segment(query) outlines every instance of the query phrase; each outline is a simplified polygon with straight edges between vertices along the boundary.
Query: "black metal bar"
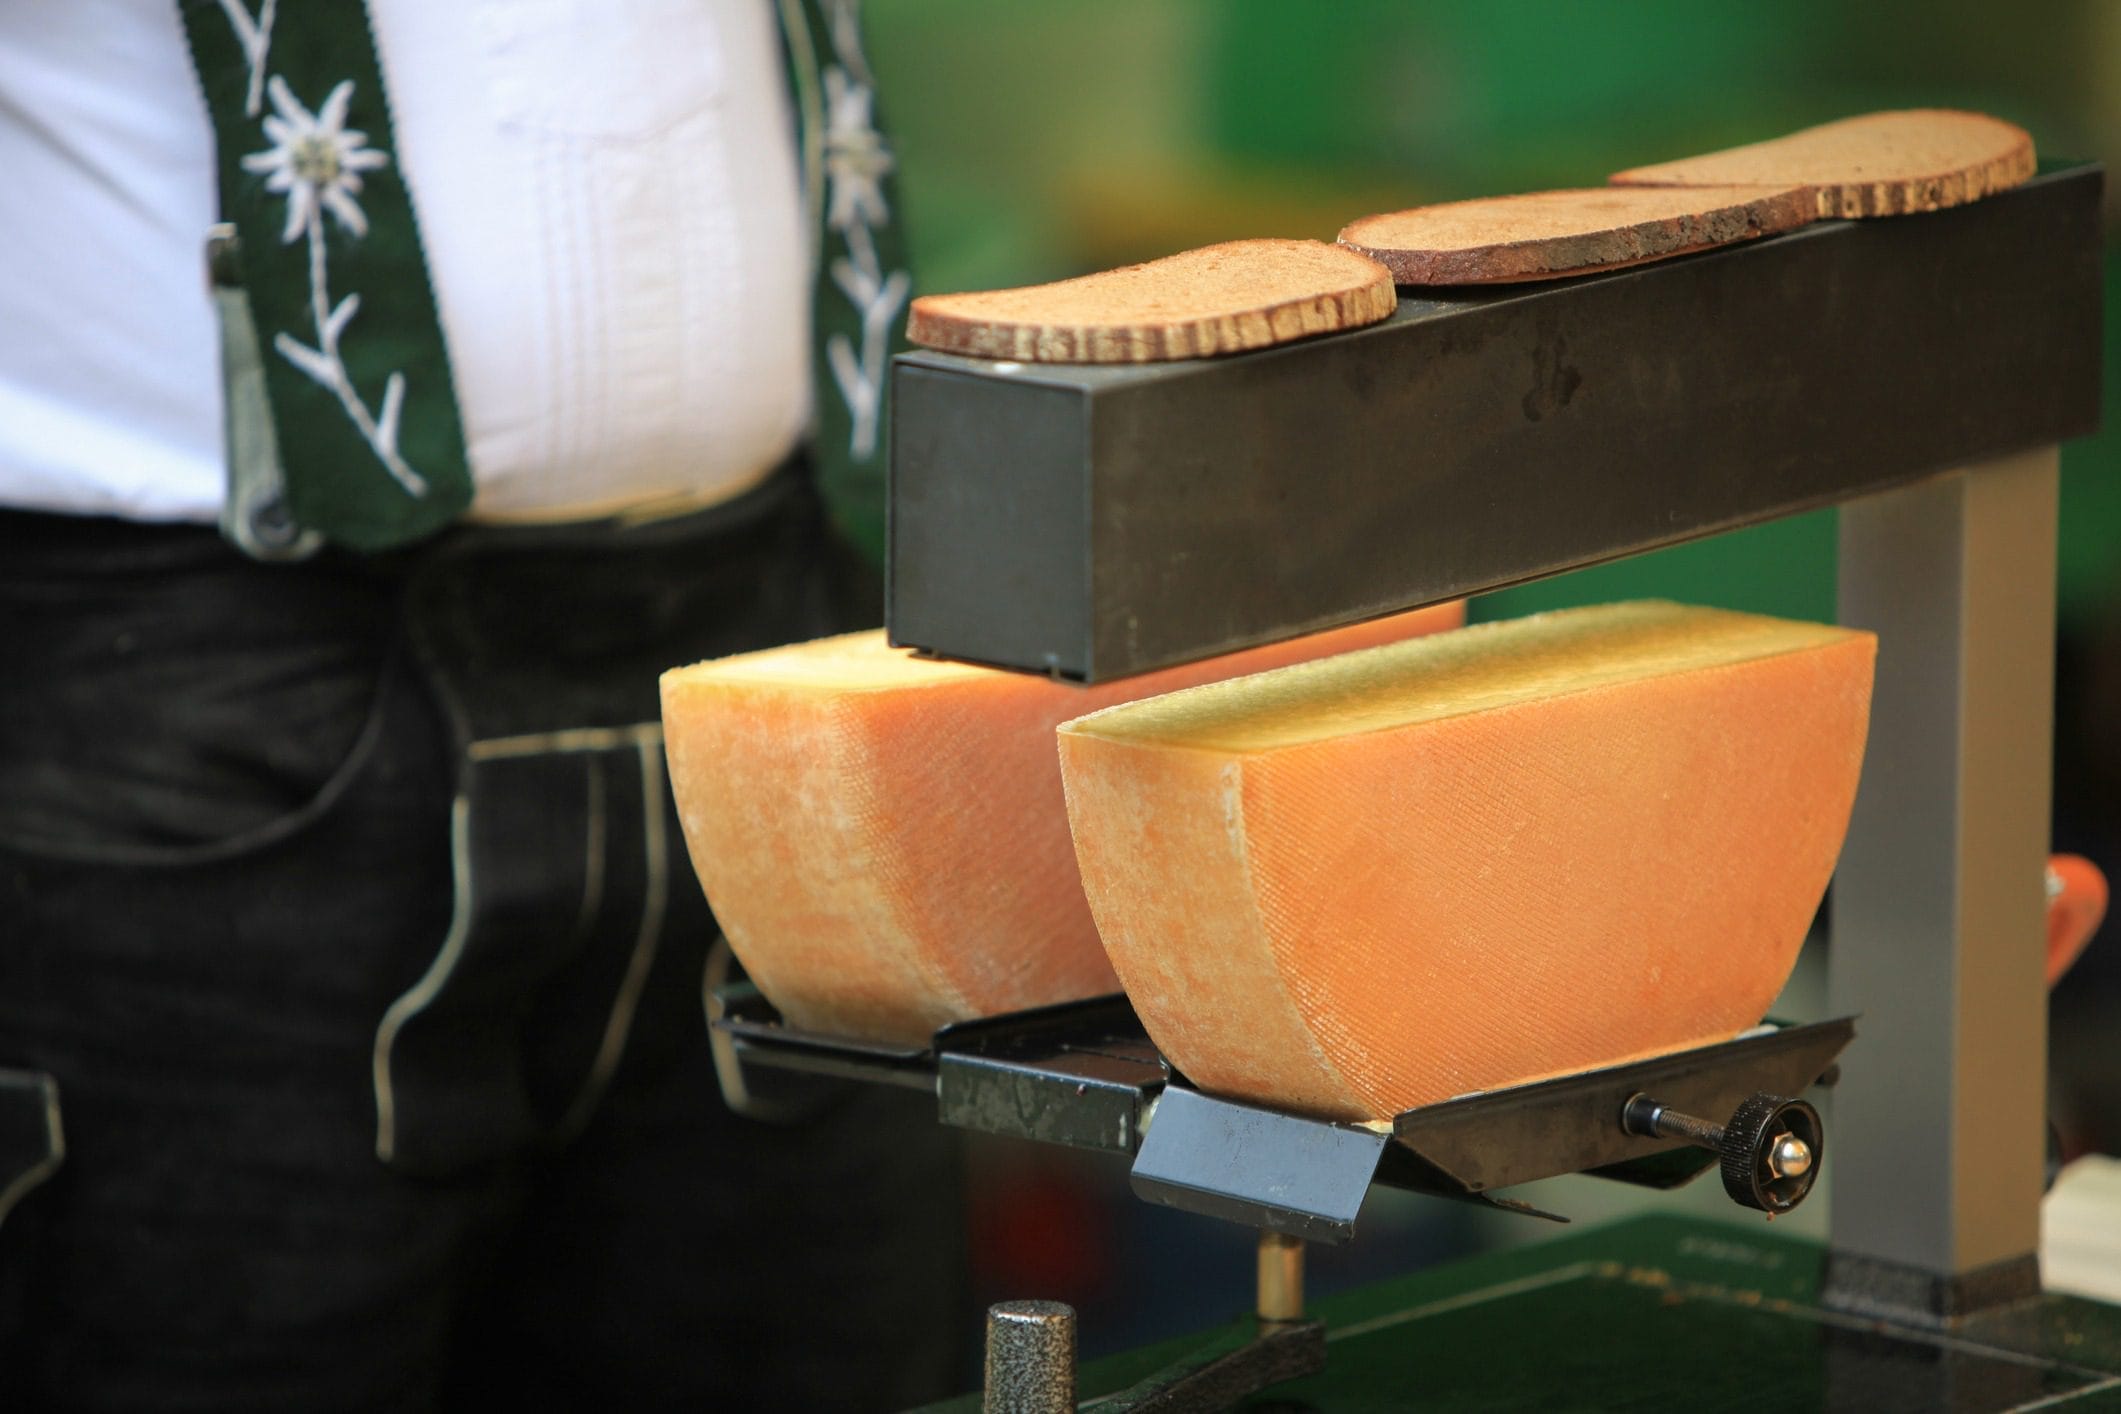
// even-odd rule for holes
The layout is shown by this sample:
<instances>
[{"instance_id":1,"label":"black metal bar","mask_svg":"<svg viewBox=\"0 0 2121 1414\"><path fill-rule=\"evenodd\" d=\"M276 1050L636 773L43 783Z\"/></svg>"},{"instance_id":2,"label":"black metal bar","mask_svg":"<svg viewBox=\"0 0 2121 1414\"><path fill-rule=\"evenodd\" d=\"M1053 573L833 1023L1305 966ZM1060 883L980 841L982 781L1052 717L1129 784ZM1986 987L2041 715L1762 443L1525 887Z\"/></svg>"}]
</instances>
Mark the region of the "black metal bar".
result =
<instances>
[{"instance_id":1,"label":"black metal bar","mask_svg":"<svg viewBox=\"0 0 2121 1414\"><path fill-rule=\"evenodd\" d=\"M1602 1170L1655 1156L1684 1141L1631 1135L1622 1125L1622 1114L1631 1096L1645 1091L1680 1112L1725 1116L1756 1090L1797 1096L1815 1083L1855 1035L1852 1017L1785 1027L1671 1055L1456 1099L1406 1112L1394 1121L1398 1141L1468 1191L1477 1192L1567 1173ZM1608 1176L1629 1178L1626 1169Z\"/></svg>"},{"instance_id":2,"label":"black metal bar","mask_svg":"<svg viewBox=\"0 0 2121 1414\"><path fill-rule=\"evenodd\" d=\"M742 1064L930 1090L943 1123L996 1135L1134 1155L1133 1187L1152 1201L1320 1242L1348 1241L1369 1187L1378 1184L1487 1204L1531 1216L1562 1219L1489 1192L1542 1178L1583 1171L1651 1186L1672 1187L1691 1180L1709 1165L1678 1140L1630 1135L1621 1120L1629 1098L1647 1090L1682 1111L1724 1115L1757 1090L1797 1094L1815 1083L1853 1036L1852 1019L1775 1027L1712 1046L1457 1099L1402 1113L1390 1128L1342 1124L1208 1096L1176 1083L1124 996L1101 997L945 1027L928 1050L858 1042L790 1030L747 984L725 990L717 1029L732 1035Z\"/></svg>"},{"instance_id":3,"label":"black metal bar","mask_svg":"<svg viewBox=\"0 0 2121 1414\"><path fill-rule=\"evenodd\" d=\"M737 1061L747 1068L758 1067L928 1091L936 1087L934 1054L923 1048L865 1042L807 1032L784 1025L776 1009L747 982L738 982L717 990L720 1013L711 1023L712 1028L730 1036Z\"/></svg>"},{"instance_id":4,"label":"black metal bar","mask_svg":"<svg viewBox=\"0 0 2121 1414\"><path fill-rule=\"evenodd\" d=\"M1321 1321L1306 1321L1241 1328L1238 1334L1224 1336L1121 1391L1094 1402L1098 1414L1224 1414L1252 1396L1281 1383L1319 1373L1326 1365L1326 1331Z\"/></svg>"},{"instance_id":5,"label":"black metal bar","mask_svg":"<svg viewBox=\"0 0 2121 1414\"><path fill-rule=\"evenodd\" d=\"M936 1037L939 1115L944 1123L994 1134L1132 1155L1141 1141L1143 1114L1170 1074L1125 997L1114 995L947 1027Z\"/></svg>"},{"instance_id":6,"label":"black metal bar","mask_svg":"<svg viewBox=\"0 0 2121 1414\"><path fill-rule=\"evenodd\" d=\"M1377 326L1237 357L1129 367L1007 365L926 352L902 356L895 367L888 606L893 641L946 655L1095 682L1406 607L1484 591L1878 491L1951 467L2087 433L2099 417L2100 167L2072 163L1980 203L1928 215L1823 224L1784 236L1598 277L1404 300L1396 316Z\"/></svg>"}]
</instances>

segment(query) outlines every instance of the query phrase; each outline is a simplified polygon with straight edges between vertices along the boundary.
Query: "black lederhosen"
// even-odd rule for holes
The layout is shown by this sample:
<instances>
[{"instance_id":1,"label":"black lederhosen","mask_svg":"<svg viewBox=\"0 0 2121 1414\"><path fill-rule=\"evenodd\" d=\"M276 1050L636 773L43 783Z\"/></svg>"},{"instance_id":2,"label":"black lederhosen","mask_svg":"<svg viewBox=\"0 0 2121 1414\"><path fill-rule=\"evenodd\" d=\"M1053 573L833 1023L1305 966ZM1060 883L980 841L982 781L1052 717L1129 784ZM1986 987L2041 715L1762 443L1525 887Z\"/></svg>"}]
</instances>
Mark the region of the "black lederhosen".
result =
<instances>
[{"instance_id":1,"label":"black lederhosen","mask_svg":"<svg viewBox=\"0 0 2121 1414\"><path fill-rule=\"evenodd\" d=\"M927 1109L881 1096L848 1097L813 1123L779 1128L735 1118L718 1100L703 1029L702 970L713 931L663 781L656 675L674 665L874 622L873 583L828 533L806 476L793 466L733 503L650 524L458 530L412 553L267 566L242 558L209 529L0 512L0 1206L0 1403L11 1408L420 1408L498 1398L520 1408L891 1409L945 1392L957 1371L962 1245L957 1158ZM64 1146L39 1142L54 1092Z\"/></svg>"}]
</instances>

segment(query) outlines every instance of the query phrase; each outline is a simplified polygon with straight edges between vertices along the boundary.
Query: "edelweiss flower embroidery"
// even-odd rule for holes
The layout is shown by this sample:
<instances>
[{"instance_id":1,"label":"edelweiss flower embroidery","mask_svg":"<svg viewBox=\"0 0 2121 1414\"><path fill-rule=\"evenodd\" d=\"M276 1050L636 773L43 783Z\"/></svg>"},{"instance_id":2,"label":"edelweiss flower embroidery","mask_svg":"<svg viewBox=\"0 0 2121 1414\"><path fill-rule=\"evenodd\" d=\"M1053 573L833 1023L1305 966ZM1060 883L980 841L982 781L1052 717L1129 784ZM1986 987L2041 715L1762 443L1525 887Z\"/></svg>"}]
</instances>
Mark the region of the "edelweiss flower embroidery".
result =
<instances>
[{"instance_id":1,"label":"edelweiss flower embroidery","mask_svg":"<svg viewBox=\"0 0 2121 1414\"><path fill-rule=\"evenodd\" d=\"M893 170L894 160L873 126L873 91L836 65L825 69L823 78L826 101L826 131L823 143L823 157L831 188L828 225L844 232L857 225L876 226L889 221L889 210L881 189L881 180Z\"/></svg>"},{"instance_id":2,"label":"edelweiss flower embroidery","mask_svg":"<svg viewBox=\"0 0 2121 1414\"><path fill-rule=\"evenodd\" d=\"M266 62L272 41L277 0L263 0L259 12L253 15L246 5L235 0L220 0L221 8L233 29L244 56L248 74L244 112L246 116L256 117L260 109Z\"/></svg>"},{"instance_id":3,"label":"edelweiss flower embroidery","mask_svg":"<svg viewBox=\"0 0 2121 1414\"><path fill-rule=\"evenodd\" d=\"M850 455L866 461L876 450L891 325L909 293L910 281L905 271L886 272L880 263L872 230L891 219L882 184L896 163L873 124L873 89L864 79L868 71L859 49L859 33L853 0L834 5L833 28L835 46L846 66L836 63L822 69L826 119L821 152L830 190L827 226L843 234L848 255L831 263L831 276L861 316L860 344L839 332L827 339L827 359L850 413Z\"/></svg>"},{"instance_id":4,"label":"edelweiss flower embroidery","mask_svg":"<svg viewBox=\"0 0 2121 1414\"><path fill-rule=\"evenodd\" d=\"M362 190L361 173L388 165L389 154L367 147L365 133L345 127L355 85L349 80L338 83L315 114L308 111L277 74L266 85L276 114L263 118L262 126L273 147L241 159L245 170L266 175L266 190L287 195L288 209L282 243L307 240L310 314L317 341L312 347L284 331L274 334L274 348L306 376L333 395L378 460L409 495L426 496L428 483L398 452L399 425L406 389L403 374L393 371L386 377L380 407L372 411L355 385L341 355L341 340L361 307L359 293L348 293L334 304L329 291L329 256L322 214L328 209L348 234L357 240L367 233L367 221L354 197Z\"/></svg>"},{"instance_id":5,"label":"edelweiss flower embroidery","mask_svg":"<svg viewBox=\"0 0 2121 1414\"><path fill-rule=\"evenodd\" d=\"M265 175L267 191L287 194L288 210L282 241L289 244L315 230L327 208L345 230L357 237L367 233L367 221L354 197L363 189L361 173L388 165L388 154L366 146L366 133L344 127L354 89L351 80L339 82L314 115L303 106L280 76L272 76L266 88L276 113L263 118L264 135L274 146L240 159L244 170Z\"/></svg>"}]
</instances>

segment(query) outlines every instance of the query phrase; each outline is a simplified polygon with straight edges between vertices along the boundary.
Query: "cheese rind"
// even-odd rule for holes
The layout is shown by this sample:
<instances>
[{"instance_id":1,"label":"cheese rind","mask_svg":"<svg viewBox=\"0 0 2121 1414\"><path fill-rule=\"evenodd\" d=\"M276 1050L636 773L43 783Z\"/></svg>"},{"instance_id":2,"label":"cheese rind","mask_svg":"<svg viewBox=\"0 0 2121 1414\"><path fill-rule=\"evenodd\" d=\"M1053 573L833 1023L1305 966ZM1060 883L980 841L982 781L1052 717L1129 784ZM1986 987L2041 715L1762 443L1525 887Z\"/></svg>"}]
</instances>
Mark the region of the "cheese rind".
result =
<instances>
[{"instance_id":1,"label":"cheese rind","mask_svg":"<svg viewBox=\"0 0 2121 1414\"><path fill-rule=\"evenodd\" d=\"M667 757L687 844L712 909L746 971L792 1026L847 1037L924 1044L942 1024L1118 990L1077 879L1052 731L1061 720L1134 697L1456 626L1462 606L1452 603L1087 688L1002 670L919 658L870 631L671 670L661 681Z\"/></svg>"},{"instance_id":2,"label":"cheese rind","mask_svg":"<svg viewBox=\"0 0 2121 1414\"><path fill-rule=\"evenodd\" d=\"M1481 627L1107 710L1060 728L1063 775L1082 879L1111 960L1152 1037L1189 1079L1209 1090L1340 1118L1375 1119L1442 1099L1727 1038L1757 1021L1788 976L1845 834L1865 740L1874 639L1860 632L1647 603L1567 612Z\"/></svg>"}]
</instances>

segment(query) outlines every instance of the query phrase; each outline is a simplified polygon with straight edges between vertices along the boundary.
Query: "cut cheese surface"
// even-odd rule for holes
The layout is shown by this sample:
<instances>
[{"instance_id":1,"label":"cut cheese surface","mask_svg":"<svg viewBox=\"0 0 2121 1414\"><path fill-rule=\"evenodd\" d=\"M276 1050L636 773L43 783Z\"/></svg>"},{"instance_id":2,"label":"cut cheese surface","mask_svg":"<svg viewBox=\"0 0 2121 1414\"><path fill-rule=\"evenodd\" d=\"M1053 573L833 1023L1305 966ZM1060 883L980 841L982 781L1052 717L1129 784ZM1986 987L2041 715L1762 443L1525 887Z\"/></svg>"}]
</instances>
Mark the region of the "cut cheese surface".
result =
<instances>
[{"instance_id":1,"label":"cut cheese surface","mask_svg":"<svg viewBox=\"0 0 2121 1414\"><path fill-rule=\"evenodd\" d=\"M1855 218L1924 212L1967 203L2027 181L2038 166L2033 138L2021 127L1985 114L1953 110L1924 109L1872 113L1817 126L1776 139L1616 173L1610 180L1616 185L1665 187L1747 183L1808 186L1814 190L1818 216Z\"/></svg>"},{"instance_id":2,"label":"cut cheese surface","mask_svg":"<svg viewBox=\"0 0 2121 1414\"><path fill-rule=\"evenodd\" d=\"M1450 603L1088 688L998 669L926 659L890 646L877 630L678 668L661 679L666 749L687 844L711 907L747 972L793 1026L843 1036L924 1045L941 1024L1118 990L1077 878L1052 731L1062 720L1133 698L1453 627L1462 621L1462 606Z\"/></svg>"},{"instance_id":3,"label":"cut cheese surface","mask_svg":"<svg viewBox=\"0 0 2121 1414\"><path fill-rule=\"evenodd\" d=\"M1340 242L1382 263L1401 285L1460 285L1548 279L1620 268L1793 229L1815 220L1813 193L1804 187L1608 187L1586 190L1562 190L1461 201L1363 217L1341 231Z\"/></svg>"},{"instance_id":4,"label":"cut cheese surface","mask_svg":"<svg viewBox=\"0 0 2121 1414\"><path fill-rule=\"evenodd\" d=\"M917 298L910 309L907 338L922 346L980 357L1056 363L1132 363L1197 358L1255 349L1384 320L1397 306L1390 272L1363 256L1338 246L1308 240L1252 239L1206 247L1139 264L1042 285Z\"/></svg>"},{"instance_id":5,"label":"cut cheese surface","mask_svg":"<svg viewBox=\"0 0 2121 1414\"><path fill-rule=\"evenodd\" d=\"M1565 611L1462 630L1102 710L1060 728L1062 771L1083 884L1111 961L1151 1035L1171 1060L1202 1089L1339 1118L1371 1120L1455 1096L1721 1040L1756 1023L1788 977L1845 835L1865 743L1875 639L1862 632L1656 602Z\"/></svg>"}]
</instances>

